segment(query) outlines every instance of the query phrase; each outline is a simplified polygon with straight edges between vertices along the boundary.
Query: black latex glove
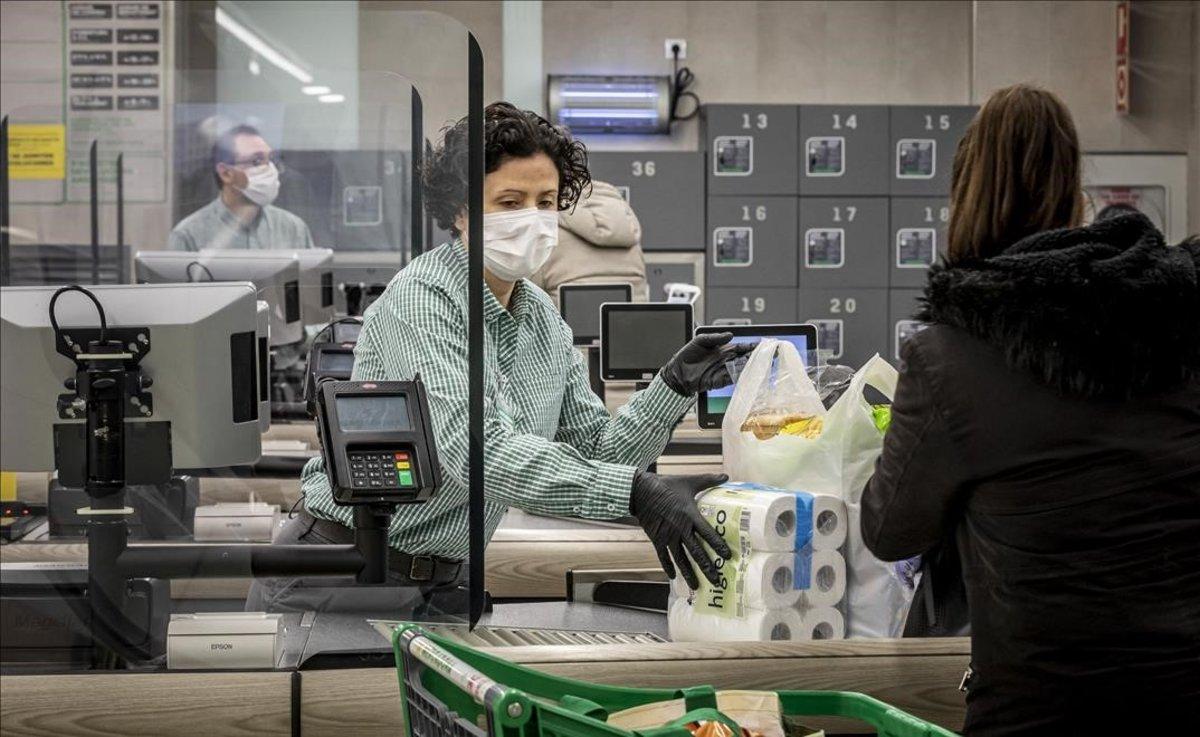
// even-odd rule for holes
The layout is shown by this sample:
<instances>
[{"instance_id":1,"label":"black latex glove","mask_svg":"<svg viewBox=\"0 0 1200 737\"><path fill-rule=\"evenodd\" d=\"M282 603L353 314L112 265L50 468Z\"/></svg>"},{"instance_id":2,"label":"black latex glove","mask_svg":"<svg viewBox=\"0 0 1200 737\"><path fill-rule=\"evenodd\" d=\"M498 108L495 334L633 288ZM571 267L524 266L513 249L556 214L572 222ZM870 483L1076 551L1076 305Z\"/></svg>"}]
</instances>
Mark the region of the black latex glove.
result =
<instances>
[{"instance_id":1,"label":"black latex glove","mask_svg":"<svg viewBox=\"0 0 1200 737\"><path fill-rule=\"evenodd\" d=\"M695 572L684 551L688 554L709 581L716 586L720 579L718 570L701 543L702 539L722 558L729 559L732 554L724 539L709 525L700 512L695 501L695 494L728 481L728 476L721 474L708 474L681 476L662 476L653 473L639 471L634 476L630 504L630 510L652 542L664 571L673 579L677 569L692 590L700 587Z\"/></svg>"},{"instance_id":2,"label":"black latex glove","mask_svg":"<svg viewBox=\"0 0 1200 737\"><path fill-rule=\"evenodd\" d=\"M661 370L660 374L669 387L680 395L693 396L700 392L724 387L733 383L727 367L727 363L752 352L757 343L743 343L727 345L733 336L731 332L697 335L674 355Z\"/></svg>"}]
</instances>

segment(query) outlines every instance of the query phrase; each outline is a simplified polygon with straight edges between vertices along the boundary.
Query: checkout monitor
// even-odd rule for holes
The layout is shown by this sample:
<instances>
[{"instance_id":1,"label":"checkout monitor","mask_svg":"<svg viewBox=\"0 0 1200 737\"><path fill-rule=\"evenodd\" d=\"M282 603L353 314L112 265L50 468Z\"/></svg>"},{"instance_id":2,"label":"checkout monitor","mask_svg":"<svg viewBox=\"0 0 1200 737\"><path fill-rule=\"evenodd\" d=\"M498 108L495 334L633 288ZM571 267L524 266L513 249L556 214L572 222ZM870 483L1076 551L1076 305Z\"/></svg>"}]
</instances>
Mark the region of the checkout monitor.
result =
<instances>
[{"instance_id":1,"label":"checkout monitor","mask_svg":"<svg viewBox=\"0 0 1200 737\"><path fill-rule=\"evenodd\" d=\"M806 367L815 365L817 352L817 330L812 324L775 324L777 325L711 326L701 326L696 329L696 334L717 333L729 332L733 334L732 343L755 343L764 338L769 338L788 341L796 347ZM720 389L700 393L697 402L699 427L708 429L720 428L735 387L731 385Z\"/></svg>"},{"instance_id":2,"label":"checkout monitor","mask_svg":"<svg viewBox=\"0 0 1200 737\"><path fill-rule=\"evenodd\" d=\"M254 287L248 283L135 285L97 285L88 287L104 308L110 333L115 328L144 328L150 348L139 366L153 382L148 390L154 403L148 417L127 414L126 423L169 422L173 469L235 467L256 461L261 453L256 352L257 308ZM56 352L48 308L57 287L25 287L0 289L0 457L0 467L13 471L50 471L55 469L54 425L64 423L82 424L82 420L61 420L56 407L66 379L75 377L75 363ZM95 306L81 294L65 293L56 303L57 320L65 333L99 326Z\"/></svg>"},{"instance_id":3,"label":"checkout monitor","mask_svg":"<svg viewBox=\"0 0 1200 737\"><path fill-rule=\"evenodd\" d=\"M300 249L294 253L299 261L300 279L301 315L305 325L323 326L333 319L335 310L334 261L332 249Z\"/></svg>"},{"instance_id":4,"label":"checkout monitor","mask_svg":"<svg viewBox=\"0 0 1200 737\"><path fill-rule=\"evenodd\" d=\"M601 305L601 337L600 341L601 377L604 381L645 382L651 381L661 367L691 339L693 330L692 304L662 303L610 303Z\"/></svg>"},{"instance_id":5,"label":"checkout monitor","mask_svg":"<svg viewBox=\"0 0 1200 737\"><path fill-rule=\"evenodd\" d=\"M135 274L137 283L188 283L232 281L251 282L256 286L260 298L270 304L270 345L274 347L294 344L304 339L301 298L300 263L296 251L252 251L228 249L203 249L197 252L175 251L139 251L135 257Z\"/></svg>"},{"instance_id":6,"label":"checkout monitor","mask_svg":"<svg viewBox=\"0 0 1200 737\"><path fill-rule=\"evenodd\" d=\"M592 346L600 344L600 306L606 303L627 303L632 301L632 285L628 283L564 285L559 287L559 303L561 315L572 331L574 346Z\"/></svg>"}]
</instances>

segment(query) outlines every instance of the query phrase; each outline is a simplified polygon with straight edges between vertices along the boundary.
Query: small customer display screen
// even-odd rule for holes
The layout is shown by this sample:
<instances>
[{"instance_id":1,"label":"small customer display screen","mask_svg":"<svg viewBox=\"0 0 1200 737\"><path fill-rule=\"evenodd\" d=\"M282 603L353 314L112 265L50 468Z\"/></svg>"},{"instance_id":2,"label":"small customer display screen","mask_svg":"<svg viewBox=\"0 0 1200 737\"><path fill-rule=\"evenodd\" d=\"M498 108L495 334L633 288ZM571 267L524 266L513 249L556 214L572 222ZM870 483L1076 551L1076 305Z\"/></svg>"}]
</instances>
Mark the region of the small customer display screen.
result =
<instances>
[{"instance_id":1,"label":"small customer display screen","mask_svg":"<svg viewBox=\"0 0 1200 737\"><path fill-rule=\"evenodd\" d=\"M343 432L406 431L412 429L410 422L407 395L383 395L361 396L345 395L337 397L337 415L339 429Z\"/></svg>"},{"instance_id":2,"label":"small customer display screen","mask_svg":"<svg viewBox=\"0 0 1200 737\"><path fill-rule=\"evenodd\" d=\"M632 288L630 284L596 284L592 285L564 285L559 288L560 311L564 320L572 330L575 345L591 345L597 343L600 337L600 306L606 303L626 303L632 300Z\"/></svg>"},{"instance_id":3,"label":"small customer display screen","mask_svg":"<svg viewBox=\"0 0 1200 737\"><path fill-rule=\"evenodd\" d=\"M603 379L619 381L648 381L691 339L693 326L691 304L647 303L623 305L608 304L603 307L602 366Z\"/></svg>"},{"instance_id":4,"label":"small customer display screen","mask_svg":"<svg viewBox=\"0 0 1200 737\"><path fill-rule=\"evenodd\" d=\"M817 348L817 329L811 324L785 324L781 325L715 326L702 326L696 329L696 334L728 332L734 334L731 343L756 343L765 338L789 342L795 346L806 369L815 356ZM719 428L737 384L701 393L698 402L698 419L701 428ZM736 360L731 369L736 376L748 360L748 355Z\"/></svg>"},{"instance_id":5,"label":"small customer display screen","mask_svg":"<svg viewBox=\"0 0 1200 737\"><path fill-rule=\"evenodd\" d=\"M351 372L353 367L354 355L352 352L331 351L325 351L320 354L319 363L320 370L331 372Z\"/></svg>"}]
</instances>

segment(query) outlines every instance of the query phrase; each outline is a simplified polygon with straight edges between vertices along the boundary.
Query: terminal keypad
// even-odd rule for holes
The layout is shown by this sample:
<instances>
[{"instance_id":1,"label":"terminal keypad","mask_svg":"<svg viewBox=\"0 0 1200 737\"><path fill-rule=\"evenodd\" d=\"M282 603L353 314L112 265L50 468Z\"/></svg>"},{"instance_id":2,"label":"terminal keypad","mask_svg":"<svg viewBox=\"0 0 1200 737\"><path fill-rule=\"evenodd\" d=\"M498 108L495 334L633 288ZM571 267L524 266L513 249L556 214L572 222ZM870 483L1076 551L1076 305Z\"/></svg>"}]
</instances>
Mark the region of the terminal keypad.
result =
<instances>
[{"instance_id":1,"label":"terminal keypad","mask_svg":"<svg viewBox=\"0 0 1200 737\"><path fill-rule=\"evenodd\" d=\"M349 452L351 482L355 488L370 489L383 489L414 488L416 484L414 476L414 469L410 453L403 450L383 451L373 450Z\"/></svg>"}]
</instances>

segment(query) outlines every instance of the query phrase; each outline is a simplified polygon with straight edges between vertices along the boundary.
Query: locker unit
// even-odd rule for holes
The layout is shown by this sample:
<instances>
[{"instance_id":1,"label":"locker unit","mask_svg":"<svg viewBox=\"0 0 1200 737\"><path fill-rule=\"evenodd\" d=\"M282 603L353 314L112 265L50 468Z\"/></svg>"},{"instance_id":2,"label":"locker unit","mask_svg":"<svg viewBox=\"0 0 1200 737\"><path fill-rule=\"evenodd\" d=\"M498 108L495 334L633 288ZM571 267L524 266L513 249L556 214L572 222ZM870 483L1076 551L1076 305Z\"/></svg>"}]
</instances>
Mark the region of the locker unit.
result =
<instances>
[{"instance_id":1,"label":"locker unit","mask_svg":"<svg viewBox=\"0 0 1200 737\"><path fill-rule=\"evenodd\" d=\"M889 283L888 237L888 199L884 197L866 198L832 197L801 197L799 201L799 284L800 288L861 287L884 288Z\"/></svg>"},{"instance_id":2,"label":"locker unit","mask_svg":"<svg viewBox=\"0 0 1200 737\"><path fill-rule=\"evenodd\" d=\"M949 195L951 168L956 147L977 110L976 106L892 106L890 110L890 195Z\"/></svg>"},{"instance_id":3,"label":"locker unit","mask_svg":"<svg viewBox=\"0 0 1200 737\"><path fill-rule=\"evenodd\" d=\"M943 197L893 197L890 201L890 235L888 249L889 269L890 273L889 284L892 288L920 288L925 285L929 268L939 256L945 256L947 245L947 224L949 216L949 202Z\"/></svg>"},{"instance_id":4,"label":"locker unit","mask_svg":"<svg viewBox=\"0 0 1200 737\"><path fill-rule=\"evenodd\" d=\"M924 327L924 325L912 318L918 307L918 301L924 290L914 289L894 289L889 292L888 323L888 353L882 355L894 365L899 366L900 356L900 347L906 339Z\"/></svg>"},{"instance_id":5,"label":"locker unit","mask_svg":"<svg viewBox=\"0 0 1200 737\"><path fill-rule=\"evenodd\" d=\"M644 250L687 251L703 251L704 237L704 152L628 152L596 151L588 154L589 168L594 179L612 184L620 189L637 215L642 227L642 245Z\"/></svg>"},{"instance_id":6,"label":"locker unit","mask_svg":"<svg viewBox=\"0 0 1200 737\"><path fill-rule=\"evenodd\" d=\"M797 314L797 290L791 287L773 288L750 286L746 287L721 287L709 289L706 293L705 324L770 324L795 322Z\"/></svg>"},{"instance_id":7,"label":"locker unit","mask_svg":"<svg viewBox=\"0 0 1200 737\"><path fill-rule=\"evenodd\" d=\"M707 181L709 195L798 195L799 172L796 164L798 153L798 108L794 105L748 105L718 104L704 106L704 144L708 150Z\"/></svg>"},{"instance_id":8,"label":"locker unit","mask_svg":"<svg viewBox=\"0 0 1200 737\"><path fill-rule=\"evenodd\" d=\"M888 305L888 290L857 288L831 289L803 289L799 290L799 321L816 324L818 335L818 347L825 362L846 365L857 369L877 352L884 356L888 356L886 329Z\"/></svg>"},{"instance_id":9,"label":"locker unit","mask_svg":"<svg viewBox=\"0 0 1200 737\"><path fill-rule=\"evenodd\" d=\"M732 286L795 286L798 278L797 197L748 196L744 197L709 197L707 205L708 235L706 265L706 282L709 287Z\"/></svg>"},{"instance_id":10,"label":"locker unit","mask_svg":"<svg viewBox=\"0 0 1200 737\"><path fill-rule=\"evenodd\" d=\"M887 195L890 191L890 125L889 110L886 106L804 105L799 107L799 191L802 196L821 195Z\"/></svg>"},{"instance_id":11,"label":"locker unit","mask_svg":"<svg viewBox=\"0 0 1200 737\"><path fill-rule=\"evenodd\" d=\"M705 304L704 261L704 253L661 252L650 252L645 254L645 265L649 302L661 302L666 300L665 285L671 283L681 283L692 284L701 288L701 293L693 307L693 317L698 324L703 322Z\"/></svg>"}]
</instances>

